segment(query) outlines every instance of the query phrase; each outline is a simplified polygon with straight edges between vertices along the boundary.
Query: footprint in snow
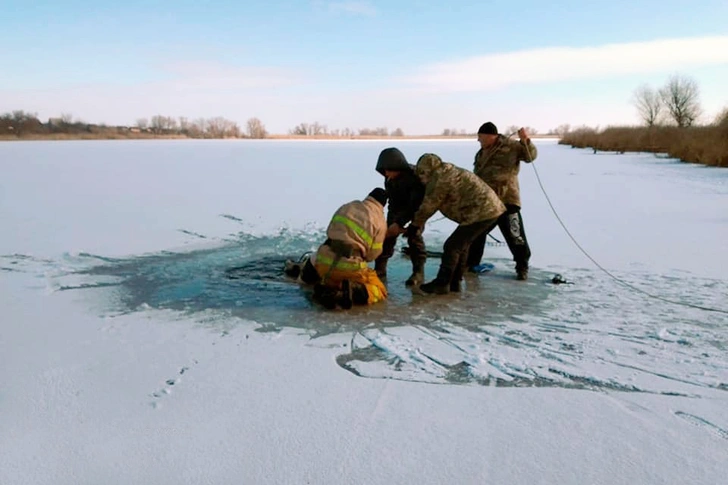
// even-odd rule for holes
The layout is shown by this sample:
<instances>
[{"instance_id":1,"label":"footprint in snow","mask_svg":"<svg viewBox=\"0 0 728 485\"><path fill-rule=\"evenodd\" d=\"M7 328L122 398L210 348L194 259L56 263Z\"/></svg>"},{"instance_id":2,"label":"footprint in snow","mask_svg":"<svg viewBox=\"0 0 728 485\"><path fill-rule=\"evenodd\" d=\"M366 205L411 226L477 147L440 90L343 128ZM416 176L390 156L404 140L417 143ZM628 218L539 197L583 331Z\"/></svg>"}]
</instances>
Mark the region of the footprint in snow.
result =
<instances>
[{"instance_id":1,"label":"footprint in snow","mask_svg":"<svg viewBox=\"0 0 728 485\"><path fill-rule=\"evenodd\" d=\"M180 383L182 379L181 378L182 375L189 370L189 367L184 366L178 371L178 375L174 378L167 379L165 382L165 386L161 389L152 393L151 396L156 399L149 404L155 409L161 407L161 403L157 400L172 393L172 387Z\"/></svg>"}]
</instances>

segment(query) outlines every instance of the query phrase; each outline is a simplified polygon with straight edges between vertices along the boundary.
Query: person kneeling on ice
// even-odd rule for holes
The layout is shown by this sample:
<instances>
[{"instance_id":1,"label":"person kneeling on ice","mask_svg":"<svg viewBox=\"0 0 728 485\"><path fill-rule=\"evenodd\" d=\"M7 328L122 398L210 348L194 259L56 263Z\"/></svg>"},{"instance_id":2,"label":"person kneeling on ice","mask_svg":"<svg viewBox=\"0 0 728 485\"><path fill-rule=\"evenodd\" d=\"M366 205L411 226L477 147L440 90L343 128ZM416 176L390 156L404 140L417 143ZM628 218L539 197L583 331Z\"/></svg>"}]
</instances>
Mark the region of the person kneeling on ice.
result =
<instances>
[{"instance_id":1,"label":"person kneeling on ice","mask_svg":"<svg viewBox=\"0 0 728 485\"><path fill-rule=\"evenodd\" d=\"M298 278L302 283L314 285L314 299L329 309L334 309L338 303L343 309L349 309L354 305L370 305L386 299L388 295L386 288L373 269L366 264L373 261L381 254L387 228L384 211L387 200L386 190L377 187L362 201L357 200L344 204L336 211L327 228L327 240L321 245L313 256L297 263L287 260L285 270L287 275Z\"/></svg>"},{"instance_id":2,"label":"person kneeling on ice","mask_svg":"<svg viewBox=\"0 0 728 485\"><path fill-rule=\"evenodd\" d=\"M408 163L404 155L399 149L393 147L381 150L375 170L385 177L385 188L388 198L387 223L388 227L382 253L375 261L375 270L380 278L386 278L388 260L393 256L397 238L404 232L404 228L411 220L422 201L424 194L424 186L415 172L414 166ZM410 250L409 256L412 264L412 274L405 282L406 286L417 286L423 283L426 258L426 248L421 234L416 234L407 239Z\"/></svg>"},{"instance_id":3,"label":"person kneeling on ice","mask_svg":"<svg viewBox=\"0 0 728 485\"><path fill-rule=\"evenodd\" d=\"M451 291L460 291L460 284L467 267L467 258L470 245L475 238L494 229L500 216L506 212L506 208L493 190L475 174L467 170L442 161L436 154L426 153L419 158L416 167L416 173L425 185L425 195L422 203L404 234L409 237L422 231L427 220L439 210L445 217L459 224L445 242L439 272L434 280L420 286L421 290L427 293L445 294Z\"/></svg>"}]
</instances>

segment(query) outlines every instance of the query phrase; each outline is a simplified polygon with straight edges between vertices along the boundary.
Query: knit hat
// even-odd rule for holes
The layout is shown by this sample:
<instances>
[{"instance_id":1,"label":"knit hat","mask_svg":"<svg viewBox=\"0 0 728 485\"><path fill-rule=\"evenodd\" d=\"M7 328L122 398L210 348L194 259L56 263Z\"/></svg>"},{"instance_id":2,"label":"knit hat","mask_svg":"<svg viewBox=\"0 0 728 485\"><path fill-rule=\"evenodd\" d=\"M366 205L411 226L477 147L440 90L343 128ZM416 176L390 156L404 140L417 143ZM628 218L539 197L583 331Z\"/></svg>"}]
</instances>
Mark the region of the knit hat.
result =
<instances>
[{"instance_id":1,"label":"knit hat","mask_svg":"<svg viewBox=\"0 0 728 485\"><path fill-rule=\"evenodd\" d=\"M487 122L480 126L480 127L478 131L478 134L482 134L497 135L498 131L496 125L491 122Z\"/></svg>"},{"instance_id":2,"label":"knit hat","mask_svg":"<svg viewBox=\"0 0 728 485\"><path fill-rule=\"evenodd\" d=\"M385 206L387 202L388 197L386 192L384 189L380 188L374 188L367 196L371 197L376 200L383 206Z\"/></svg>"}]
</instances>

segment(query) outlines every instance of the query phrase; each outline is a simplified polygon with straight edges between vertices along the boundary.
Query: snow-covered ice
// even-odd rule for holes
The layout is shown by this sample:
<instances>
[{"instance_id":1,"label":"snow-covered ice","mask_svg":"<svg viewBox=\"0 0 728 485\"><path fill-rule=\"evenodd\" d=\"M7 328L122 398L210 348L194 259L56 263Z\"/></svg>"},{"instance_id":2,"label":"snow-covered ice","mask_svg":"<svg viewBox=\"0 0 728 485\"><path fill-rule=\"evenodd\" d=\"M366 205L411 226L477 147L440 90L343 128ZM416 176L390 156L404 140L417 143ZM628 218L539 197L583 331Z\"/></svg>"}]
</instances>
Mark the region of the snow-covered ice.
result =
<instances>
[{"instance_id":1,"label":"snow-covered ice","mask_svg":"<svg viewBox=\"0 0 728 485\"><path fill-rule=\"evenodd\" d=\"M317 248L333 210L383 183L374 167L379 150L396 143L413 163L426 151L469 169L477 146L474 141L163 141L21 142L0 145L0 483L285 483L720 484L728 473L728 314L696 307L727 311L728 170L691 165L648 154L596 154L539 140L538 174L554 207L578 243L619 282L595 266L571 241L552 213L531 165L521 167L524 224L533 252L529 282L516 282L507 247L488 245L485 257L496 269L480 276L468 276L463 294L432 298L411 293L404 285L410 262L398 254L390 264L390 301L371 308L327 312L312 305L306 293L280 275L283 260ZM454 224L435 215L425 230L429 248L439 250ZM429 259L426 279L435 277L438 260ZM572 284L552 285L553 275L561 274Z\"/></svg>"}]
</instances>

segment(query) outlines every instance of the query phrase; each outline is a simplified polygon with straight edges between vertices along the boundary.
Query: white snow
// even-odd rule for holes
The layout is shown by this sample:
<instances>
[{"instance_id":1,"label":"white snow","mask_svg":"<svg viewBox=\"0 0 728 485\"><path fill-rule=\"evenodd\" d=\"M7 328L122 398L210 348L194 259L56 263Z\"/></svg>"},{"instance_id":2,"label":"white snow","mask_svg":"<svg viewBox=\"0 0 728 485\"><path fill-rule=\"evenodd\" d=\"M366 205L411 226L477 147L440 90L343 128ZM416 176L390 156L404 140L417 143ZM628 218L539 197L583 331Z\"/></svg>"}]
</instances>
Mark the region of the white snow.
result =
<instances>
[{"instance_id":1,"label":"white snow","mask_svg":"<svg viewBox=\"0 0 728 485\"><path fill-rule=\"evenodd\" d=\"M487 246L485 259L495 264L493 272L467 279L464 293L434 298L411 294L404 286L409 262L398 255L391 261L389 302L372 308L330 313L313 307L299 288L278 279L278 259L316 248L332 212L343 202L363 197L383 180L373 169L380 149L398 145L413 164L426 151L470 169L477 145L474 141L168 141L20 142L0 144L0 484L154 483L431 484L455 483L530 484L720 484L728 473L728 314L668 303L624 286L595 267L572 243L552 213L530 165L521 166L524 225L534 253L529 282L514 281L508 248ZM609 272L638 289L671 301L727 310L728 170L691 165L646 154L595 154L539 139L538 173L562 220L580 244ZM437 251L455 224L435 216L425 229L426 243ZM552 285L549 280L558 272L574 285ZM427 260L427 279L435 276L438 260ZM264 279L237 278L258 270Z\"/></svg>"}]
</instances>

